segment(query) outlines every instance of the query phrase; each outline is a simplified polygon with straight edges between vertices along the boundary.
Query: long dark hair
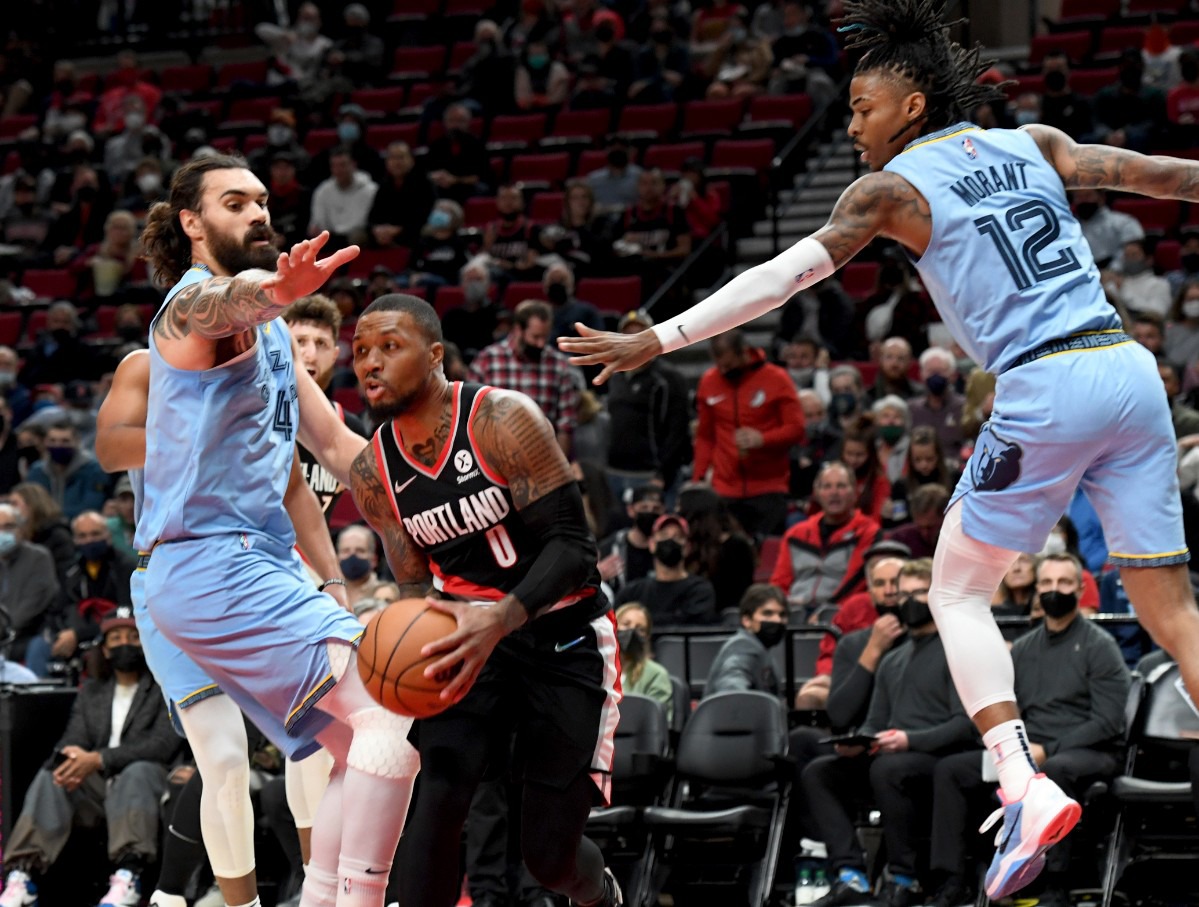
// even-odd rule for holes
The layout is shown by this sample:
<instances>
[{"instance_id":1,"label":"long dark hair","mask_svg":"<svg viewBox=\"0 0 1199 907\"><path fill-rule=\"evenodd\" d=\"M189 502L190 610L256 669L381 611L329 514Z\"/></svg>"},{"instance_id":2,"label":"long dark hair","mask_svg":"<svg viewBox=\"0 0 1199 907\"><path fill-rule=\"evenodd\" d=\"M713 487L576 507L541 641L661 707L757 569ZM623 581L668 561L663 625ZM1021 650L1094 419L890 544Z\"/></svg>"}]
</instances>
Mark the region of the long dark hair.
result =
<instances>
[{"instance_id":1,"label":"long dark hair","mask_svg":"<svg viewBox=\"0 0 1199 907\"><path fill-rule=\"evenodd\" d=\"M168 200L155 203L149 210L141 238L142 256L148 263L158 283L167 287L176 284L192 264L191 242L184 232L180 219L180 212L184 210L200 211L205 175L211 171L248 168L246 160L238 155L212 155L190 161L179 168L172 177Z\"/></svg>"},{"instance_id":2,"label":"long dark hair","mask_svg":"<svg viewBox=\"0 0 1199 907\"><path fill-rule=\"evenodd\" d=\"M687 487L679 494L678 511L688 523L689 531L690 554L687 563L687 572L713 579L719 567L723 543L726 536L737 534L745 535L741 525L731 513L725 501L709 485Z\"/></svg>"},{"instance_id":3,"label":"long dark hair","mask_svg":"<svg viewBox=\"0 0 1199 907\"><path fill-rule=\"evenodd\" d=\"M922 132L938 130L964 118L979 105L1005 98L1001 85L979 84L978 77L992 66L993 61L980 59L981 45L966 49L948 37L948 28L965 20L943 22L944 0L846 0L844 23L838 30L847 34L847 49L865 51L855 69L855 74L884 69L911 82L927 98L923 115L905 126L892 140L923 120Z\"/></svg>"},{"instance_id":4,"label":"long dark hair","mask_svg":"<svg viewBox=\"0 0 1199 907\"><path fill-rule=\"evenodd\" d=\"M918 426L913 429L910 437L908 453L906 459L906 473L909 485L909 496L918 484L936 483L948 487L952 487L951 474L946 464L945 456L940 439L935 429L930 426ZM937 464L931 478L926 479L918 478L913 466L912 450L918 445L923 446L930 446L934 448Z\"/></svg>"}]
</instances>

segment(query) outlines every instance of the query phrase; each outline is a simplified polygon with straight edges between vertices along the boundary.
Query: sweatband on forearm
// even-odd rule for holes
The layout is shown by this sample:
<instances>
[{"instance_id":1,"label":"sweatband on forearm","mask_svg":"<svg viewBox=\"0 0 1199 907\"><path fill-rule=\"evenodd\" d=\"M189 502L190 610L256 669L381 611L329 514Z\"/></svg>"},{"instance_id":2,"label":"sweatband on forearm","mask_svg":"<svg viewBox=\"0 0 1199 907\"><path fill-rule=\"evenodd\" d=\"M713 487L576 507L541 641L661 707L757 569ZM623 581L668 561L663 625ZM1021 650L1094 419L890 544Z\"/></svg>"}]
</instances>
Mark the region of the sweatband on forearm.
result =
<instances>
[{"instance_id":1,"label":"sweatband on forearm","mask_svg":"<svg viewBox=\"0 0 1199 907\"><path fill-rule=\"evenodd\" d=\"M518 511L526 526L543 544L542 551L532 564L524 578L511 593L527 610L531 620L541 611L580 589L596 568L598 554L593 537L589 531L582 497L576 484L571 482L554 489Z\"/></svg>"},{"instance_id":2,"label":"sweatband on forearm","mask_svg":"<svg viewBox=\"0 0 1199 907\"><path fill-rule=\"evenodd\" d=\"M661 344L664 354L721 334L756 318L781 305L797 292L832 275L836 269L828 250L817 240L807 237L768 261L747 270L688 310L652 328Z\"/></svg>"}]
</instances>

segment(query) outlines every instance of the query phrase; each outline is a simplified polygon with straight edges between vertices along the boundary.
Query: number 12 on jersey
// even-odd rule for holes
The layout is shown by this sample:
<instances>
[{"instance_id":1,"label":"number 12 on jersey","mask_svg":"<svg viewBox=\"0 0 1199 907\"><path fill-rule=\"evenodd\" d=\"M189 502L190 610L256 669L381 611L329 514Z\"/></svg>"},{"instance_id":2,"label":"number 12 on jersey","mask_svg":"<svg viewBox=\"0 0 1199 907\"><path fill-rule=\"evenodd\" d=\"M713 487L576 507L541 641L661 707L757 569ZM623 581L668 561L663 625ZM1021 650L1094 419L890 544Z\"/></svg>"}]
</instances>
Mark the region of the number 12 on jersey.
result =
<instances>
[{"instance_id":1,"label":"number 12 on jersey","mask_svg":"<svg viewBox=\"0 0 1199 907\"><path fill-rule=\"evenodd\" d=\"M974 222L980 234L991 238L1018 288L1022 290L1030 289L1036 283L1081 269L1081 265L1071 248L1062 248L1055 258L1044 259L1041 254L1060 237L1060 222L1054 210L1043 201L1033 200L1008 209L1001 224L1000 218L994 215L978 218ZM1024 240L1018 252L1008 234L1021 232L1033 220L1041 221L1040 226Z\"/></svg>"}]
</instances>

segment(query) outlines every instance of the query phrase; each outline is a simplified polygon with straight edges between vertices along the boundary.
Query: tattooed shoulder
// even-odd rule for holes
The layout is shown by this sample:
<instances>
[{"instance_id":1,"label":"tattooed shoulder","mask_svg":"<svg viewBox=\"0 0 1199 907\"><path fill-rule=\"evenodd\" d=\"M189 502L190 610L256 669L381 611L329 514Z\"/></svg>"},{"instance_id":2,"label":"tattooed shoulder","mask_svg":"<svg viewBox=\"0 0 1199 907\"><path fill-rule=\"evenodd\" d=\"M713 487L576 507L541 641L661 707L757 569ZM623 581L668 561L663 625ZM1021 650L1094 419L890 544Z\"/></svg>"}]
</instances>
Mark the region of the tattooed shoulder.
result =
<instances>
[{"instance_id":1,"label":"tattooed shoulder","mask_svg":"<svg viewBox=\"0 0 1199 907\"><path fill-rule=\"evenodd\" d=\"M475 414L472 429L480 454L491 468L507 481L517 509L521 509L556 488L573 481L569 465L558 444L551 423L529 398L513 391L491 390L484 398Z\"/></svg>"},{"instance_id":2,"label":"tattooed shoulder","mask_svg":"<svg viewBox=\"0 0 1199 907\"><path fill-rule=\"evenodd\" d=\"M382 480L375 457L374 444L368 444L355 458L351 467L351 494L360 511L370 524L377 529L386 522L395 518L388 491Z\"/></svg>"},{"instance_id":3,"label":"tattooed shoulder","mask_svg":"<svg viewBox=\"0 0 1199 907\"><path fill-rule=\"evenodd\" d=\"M882 171L862 177L845 190L836 204L828 223L816 236L825 247L838 267L847 262L880 233L902 240L931 227L931 210L927 201L911 183L897 174Z\"/></svg>"},{"instance_id":4,"label":"tattooed shoulder","mask_svg":"<svg viewBox=\"0 0 1199 907\"><path fill-rule=\"evenodd\" d=\"M428 590L431 574L427 559L416 545L393 509L390 493L384 483L378 468L373 444L368 444L356 457L351 468L351 492L356 505L369 524L381 537L387 558L403 598L420 597Z\"/></svg>"}]
</instances>

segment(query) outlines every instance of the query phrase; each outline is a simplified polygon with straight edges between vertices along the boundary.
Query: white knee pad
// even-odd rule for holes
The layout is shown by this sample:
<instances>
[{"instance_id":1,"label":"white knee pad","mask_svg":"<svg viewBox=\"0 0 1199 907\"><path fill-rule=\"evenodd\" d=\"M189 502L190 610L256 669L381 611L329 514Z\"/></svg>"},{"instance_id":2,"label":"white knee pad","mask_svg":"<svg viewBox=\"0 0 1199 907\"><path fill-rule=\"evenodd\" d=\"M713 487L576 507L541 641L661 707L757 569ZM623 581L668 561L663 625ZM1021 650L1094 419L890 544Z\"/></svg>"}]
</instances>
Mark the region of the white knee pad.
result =
<instances>
[{"instance_id":1,"label":"white knee pad","mask_svg":"<svg viewBox=\"0 0 1199 907\"><path fill-rule=\"evenodd\" d=\"M370 775L393 780L414 777L418 774L420 765L419 753L407 740L413 719L393 713L379 706L356 711L348 716L347 721L354 733L347 760L348 767Z\"/></svg>"},{"instance_id":2,"label":"white knee pad","mask_svg":"<svg viewBox=\"0 0 1199 907\"><path fill-rule=\"evenodd\" d=\"M354 652L353 646L339 640L329 640L326 644L327 652L335 682L340 682L344 674Z\"/></svg>"}]
</instances>

